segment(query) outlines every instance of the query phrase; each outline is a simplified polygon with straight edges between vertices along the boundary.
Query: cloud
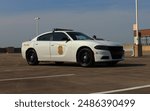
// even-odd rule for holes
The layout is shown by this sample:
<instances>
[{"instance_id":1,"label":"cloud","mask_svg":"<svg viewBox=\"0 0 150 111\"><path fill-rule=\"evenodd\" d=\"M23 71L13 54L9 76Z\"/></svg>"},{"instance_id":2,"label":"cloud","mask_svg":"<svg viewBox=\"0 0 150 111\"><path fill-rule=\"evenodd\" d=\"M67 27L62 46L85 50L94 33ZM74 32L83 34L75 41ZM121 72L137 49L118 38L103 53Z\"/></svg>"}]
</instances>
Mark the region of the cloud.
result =
<instances>
[{"instance_id":1,"label":"cloud","mask_svg":"<svg viewBox=\"0 0 150 111\"><path fill-rule=\"evenodd\" d=\"M0 9L0 13L4 15L9 15L27 12L33 11L37 11L54 10L100 10L117 9L128 9L132 7L134 7L134 1L130 0L124 0L126 1L118 0L84 0L44 0L44 2L41 0L12 0L14 1L6 0L1 0Z\"/></svg>"}]
</instances>

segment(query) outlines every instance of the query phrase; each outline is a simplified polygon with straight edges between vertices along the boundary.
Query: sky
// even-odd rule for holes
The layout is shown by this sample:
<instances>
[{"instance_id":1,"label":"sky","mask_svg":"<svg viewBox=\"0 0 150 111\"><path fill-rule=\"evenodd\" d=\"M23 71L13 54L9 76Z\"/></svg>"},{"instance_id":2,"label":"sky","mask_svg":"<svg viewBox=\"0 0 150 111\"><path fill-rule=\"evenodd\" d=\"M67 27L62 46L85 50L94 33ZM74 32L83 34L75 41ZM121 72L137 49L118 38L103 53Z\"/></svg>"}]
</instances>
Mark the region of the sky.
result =
<instances>
[{"instance_id":1,"label":"sky","mask_svg":"<svg viewBox=\"0 0 150 111\"><path fill-rule=\"evenodd\" d=\"M103 38L107 40L118 42L122 44L127 43L133 43L133 34L132 27L135 22L135 0L0 0L0 47L11 47L9 46L17 47L21 47L22 42L30 40L36 36L36 21L33 19L36 17L40 17L39 24L39 32L41 33L49 31L55 28L68 28L76 30L74 31L79 31L91 36L95 35L99 38ZM150 0L139 0L139 25L140 29L150 29Z\"/></svg>"}]
</instances>

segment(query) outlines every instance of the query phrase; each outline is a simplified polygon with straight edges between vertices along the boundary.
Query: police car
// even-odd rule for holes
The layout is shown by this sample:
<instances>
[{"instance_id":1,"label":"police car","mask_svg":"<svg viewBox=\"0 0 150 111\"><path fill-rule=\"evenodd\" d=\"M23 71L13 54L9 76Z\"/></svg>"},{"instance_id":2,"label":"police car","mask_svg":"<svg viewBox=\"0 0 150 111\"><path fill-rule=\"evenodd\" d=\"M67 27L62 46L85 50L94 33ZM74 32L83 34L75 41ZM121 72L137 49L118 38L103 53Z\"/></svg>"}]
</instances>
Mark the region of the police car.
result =
<instances>
[{"instance_id":1,"label":"police car","mask_svg":"<svg viewBox=\"0 0 150 111\"><path fill-rule=\"evenodd\" d=\"M124 53L123 46L117 43L109 41L101 40L97 40L86 35L82 33L67 29L59 29L57 28L52 31L44 33L41 34L34 38L30 41L27 41L22 43L22 47L21 49L23 58L26 59L27 63L30 65L36 65L40 63L38 62L51 61L57 63L72 62L77 63L84 67L86 67L94 65L94 63L99 62L111 64L115 64L119 62L120 61L124 60Z\"/></svg>"}]
</instances>

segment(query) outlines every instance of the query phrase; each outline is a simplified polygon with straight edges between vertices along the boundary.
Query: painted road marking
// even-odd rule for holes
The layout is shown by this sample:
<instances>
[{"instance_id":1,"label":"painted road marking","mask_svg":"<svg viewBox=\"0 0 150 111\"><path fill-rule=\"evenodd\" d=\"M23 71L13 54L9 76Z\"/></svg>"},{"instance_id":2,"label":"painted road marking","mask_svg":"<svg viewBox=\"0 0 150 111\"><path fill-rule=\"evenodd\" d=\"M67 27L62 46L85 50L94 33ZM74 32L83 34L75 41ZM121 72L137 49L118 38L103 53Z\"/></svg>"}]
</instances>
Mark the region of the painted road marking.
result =
<instances>
[{"instance_id":1,"label":"painted road marking","mask_svg":"<svg viewBox=\"0 0 150 111\"><path fill-rule=\"evenodd\" d=\"M4 79L0 79L0 82L12 81L25 80L35 79L39 79L50 78L61 77L74 76L76 74L60 74L62 75L57 75L43 76L31 77L17 78Z\"/></svg>"},{"instance_id":2,"label":"painted road marking","mask_svg":"<svg viewBox=\"0 0 150 111\"><path fill-rule=\"evenodd\" d=\"M16 71L14 72L19 71L29 71L34 69L4 69L6 70L1 70L0 72L11 72Z\"/></svg>"},{"instance_id":3,"label":"painted road marking","mask_svg":"<svg viewBox=\"0 0 150 111\"><path fill-rule=\"evenodd\" d=\"M139 86L127 88L114 90L106 91L94 93L92 94L105 94L114 93L128 91L135 90L139 89L148 88L150 87L150 85L142 85L144 86Z\"/></svg>"},{"instance_id":4,"label":"painted road marking","mask_svg":"<svg viewBox=\"0 0 150 111\"><path fill-rule=\"evenodd\" d=\"M3 72L18 72L25 71L38 70L37 68L28 69L22 68L24 69L21 68L19 69L4 69L2 70L1 68L0 73ZM60 68L58 67L51 67L54 68Z\"/></svg>"}]
</instances>

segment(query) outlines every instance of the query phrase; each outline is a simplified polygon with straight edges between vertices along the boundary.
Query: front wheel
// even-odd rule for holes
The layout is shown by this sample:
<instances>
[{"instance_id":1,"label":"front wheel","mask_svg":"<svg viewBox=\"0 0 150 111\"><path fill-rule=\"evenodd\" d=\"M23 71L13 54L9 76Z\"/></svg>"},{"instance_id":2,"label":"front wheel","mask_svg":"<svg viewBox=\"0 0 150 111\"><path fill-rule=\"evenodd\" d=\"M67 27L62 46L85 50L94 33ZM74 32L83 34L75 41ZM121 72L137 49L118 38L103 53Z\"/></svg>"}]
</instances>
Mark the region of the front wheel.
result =
<instances>
[{"instance_id":1,"label":"front wheel","mask_svg":"<svg viewBox=\"0 0 150 111\"><path fill-rule=\"evenodd\" d=\"M27 50L26 59L29 65L37 65L39 63L36 52L34 51L36 50L30 49L28 52Z\"/></svg>"},{"instance_id":2,"label":"front wheel","mask_svg":"<svg viewBox=\"0 0 150 111\"><path fill-rule=\"evenodd\" d=\"M94 62L94 58L93 53L89 48L84 48L80 50L79 51L77 55L77 61L81 66L86 67L92 66Z\"/></svg>"}]
</instances>

